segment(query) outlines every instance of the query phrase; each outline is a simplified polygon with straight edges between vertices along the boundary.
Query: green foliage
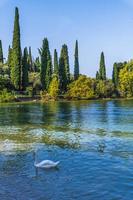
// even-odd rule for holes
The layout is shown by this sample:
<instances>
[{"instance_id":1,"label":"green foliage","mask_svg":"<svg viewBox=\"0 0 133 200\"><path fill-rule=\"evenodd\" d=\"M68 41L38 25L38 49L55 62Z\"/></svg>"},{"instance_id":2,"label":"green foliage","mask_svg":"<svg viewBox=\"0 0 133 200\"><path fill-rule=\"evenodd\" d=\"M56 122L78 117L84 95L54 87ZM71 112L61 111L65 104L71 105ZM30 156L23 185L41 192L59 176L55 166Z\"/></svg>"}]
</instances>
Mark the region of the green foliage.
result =
<instances>
[{"instance_id":1,"label":"green foliage","mask_svg":"<svg viewBox=\"0 0 133 200\"><path fill-rule=\"evenodd\" d=\"M2 91L1 96L8 99L8 94L10 98L10 93L4 90L7 87L8 91L15 90L27 90L29 96L33 96L33 94L40 94L40 90L42 90L41 95L42 99L48 100L49 99L56 99L59 94L67 94L68 97L73 98L78 98L80 99L85 98L89 99L94 98L105 98L115 96L129 97L133 97L133 60L127 63L114 63L112 77L112 81L107 79L106 74L106 70L104 52L101 53L99 70L96 74L96 79L89 78L85 76L79 76L79 62L78 41L76 40L75 48L74 61L74 74L70 74L69 57L68 52L68 48L66 44L62 45L61 53L58 61L58 55L56 49L54 51L54 71L52 64L52 57L50 52L48 39L44 38L42 46L39 50L40 57L34 59L31 51L31 47L29 47L29 51L25 48L22 57L21 48L20 32L19 17L19 11L16 7L15 12L14 28L13 35L12 47L9 46L7 63L4 64L3 51L2 46L2 42L0 39L0 91Z\"/></svg>"},{"instance_id":2,"label":"green foliage","mask_svg":"<svg viewBox=\"0 0 133 200\"><path fill-rule=\"evenodd\" d=\"M33 62L32 54L31 47L29 47L29 54L27 50L28 58L29 70L30 72L34 71Z\"/></svg>"},{"instance_id":3,"label":"green foliage","mask_svg":"<svg viewBox=\"0 0 133 200\"><path fill-rule=\"evenodd\" d=\"M106 70L105 61L104 54L102 51L101 55L100 64L99 75L99 79L102 80L106 80Z\"/></svg>"},{"instance_id":4,"label":"green foliage","mask_svg":"<svg viewBox=\"0 0 133 200\"><path fill-rule=\"evenodd\" d=\"M100 80L100 76L98 70L96 73L96 80Z\"/></svg>"},{"instance_id":5,"label":"green foliage","mask_svg":"<svg viewBox=\"0 0 133 200\"><path fill-rule=\"evenodd\" d=\"M36 72L40 72L41 65L39 57L37 57L34 62L34 71Z\"/></svg>"},{"instance_id":6,"label":"green foliage","mask_svg":"<svg viewBox=\"0 0 133 200\"><path fill-rule=\"evenodd\" d=\"M6 88L11 89L12 87L10 81L10 79L8 77L4 76L0 76L0 91L4 90Z\"/></svg>"},{"instance_id":7,"label":"green foliage","mask_svg":"<svg viewBox=\"0 0 133 200\"><path fill-rule=\"evenodd\" d=\"M57 77L56 76L54 77L53 78L50 84L49 89L49 93L50 97L56 100L59 94L59 82Z\"/></svg>"},{"instance_id":8,"label":"green foliage","mask_svg":"<svg viewBox=\"0 0 133 200\"><path fill-rule=\"evenodd\" d=\"M10 92L7 91L7 89L3 89L5 90L1 90L0 93L0 103L7 102L11 102L15 100L15 96Z\"/></svg>"},{"instance_id":9,"label":"green foliage","mask_svg":"<svg viewBox=\"0 0 133 200\"><path fill-rule=\"evenodd\" d=\"M119 88L121 95L121 96L126 97L133 97L133 60L129 61L131 62L128 62L124 68L120 70L119 77Z\"/></svg>"},{"instance_id":10,"label":"green foliage","mask_svg":"<svg viewBox=\"0 0 133 200\"><path fill-rule=\"evenodd\" d=\"M10 68L5 64L0 63L0 75L4 76L8 76L9 78L10 74Z\"/></svg>"},{"instance_id":11,"label":"green foliage","mask_svg":"<svg viewBox=\"0 0 133 200\"><path fill-rule=\"evenodd\" d=\"M26 89L26 91L29 97L33 97L34 95L33 87L32 86L28 86Z\"/></svg>"},{"instance_id":12,"label":"green foliage","mask_svg":"<svg viewBox=\"0 0 133 200\"><path fill-rule=\"evenodd\" d=\"M14 27L13 38L12 47L12 51L11 56L12 54L11 65L11 79L12 83L14 86L16 90L20 90L21 88L21 50L20 33L19 16L19 12L17 7L15 10L15 16Z\"/></svg>"},{"instance_id":13,"label":"green foliage","mask_svg":"<svg viewBox=\"0 0 133 200\"><path fill-rule=\"evenodd\" d=\"M28 88L28 81L29 83L28 76L28 61L27 52L27 48L25 48L24 51L22 61L22 89L25 90L26 88L27 86Z\"/></svg>"},{"instance_id":14,"label":"green foliage","mask_svg":"<svg viewBox=\"0 0 133 200\"><path fill-rule=\"evenodd\" d=\"M70 73L69 60L68 49L67 45L64 44L63 46L64 52L64 60L66 75L66 77L67 81L66 79L68 85L70 82Z\"/></svg>"},{"instance_id":15,"label":"green foliage","mask_svg":"<svg viewBox=\"0 0 133 200\"><path fill-rule=\"evenodd\" d=\"M49 44L47 38L44 38L42 46L41 50L40 48L39 51L41 59L41 69L40 73L42 88L42 90L48 90L49 85L52 77L52 61L49 48Z\"/></svg>"},{"instance_id":16,"label":"green foliage","mask_svg":"<svg viewBox=\"0 0 133 200\"><path fill-rule=\"evenodd\" d=\"M65 45L62 46L61 53L59 61L59 84L61 94L62 92L66 92L68 84L70 83L70 76L69 63L68 50L67 45L63 44Z\"/></svg>"},{"instance_id":17,"label":"green foliage","mask_svg":"<svg viewBox=\"0 0 133 200\"><path fill-rule=\"evenodd\" d=\"M96 84L95 93L98 98L103 98L112 97L114 93L114 85L111 80L105 80L107 81L100 80L96 82Z\"/></svg>"},{"instance_id":18,"label":"green foliage","mask_svg":"<svg viewBox=\"0 0 133 200\"><path fill-rule=\"evenodd\" d=\"M51 98L47 91L45 90L40 92L41 100L43 102L49 101Z\"/></svg>"},{"instance_id":19,"label":"green foliage","mask_svg":"<svg viewBox=\"0 0 133 200\"><path fill-rule=\"evenodd\" d=\"M41 74L36 72L33 72L29 73L29 83L32 87L34 91L35 94L39 92L40 94L41 86L40 75Z\"/></svg>"},{"instance_id":20,"label":"green foliage","mask_svg":"<svg viewBox=\"0 0 133 200\"><path fill-rule=\"evenodd\" d=\"M119 75L118 70L117 63L114 63L113 70L112 80L116 88L117 88L119 80Z\"/></svg>"},{"instance_id":21,"label":"green foliage","mask_svg":"<svg viewBox=\"0 0 133 200\"><path fill-rule=\"evenodd\" d=\"M67 80L65 68L64 55L64 50L62 46L61 53L59 61L59 80L60 88L60 92L66 91L67 85Z\"/></svg>"},{"instance_id":22,"label":"green foliage","mask_svg":"<svg viewBox=\"0 0 133 200\"><path fill-rule=\"evenodd\" d=\"M75 52L75 57L74 70L74 80L77 80L79 76L79 61L78 48L78 42L76 39Z\"/></svg>"},{"instance_id":23,"label":"green foliage","mask_svg":"<svg viewBox=\"0 0 133 200\"><path fill-rule=\"evenodd\" d=\"M83 76L79 76L78 80L75 81L70 84L68 88L67 97L72 98L77 98L81 99L83 98L90 99L95 97L94 90L94 83L95 85L94 79L92 79L82 75Z\"/></svg>"},{"instance_id":24,"label":"green foliage","mask_svg":"<svg viewBox=\"0 0 133 200\"><path fill-rule=\"evenodd\" d=\"M0 39L0 63L4 64L2 63L4 63L3 50L2 45L2 41Z\"/></svg>"},{"instance_id":25,"label":"green foliage","mask_svg":"<svg viewBox=\"0 0 133 200\"><path fill-rule=\"evenodd\" d=\"M9 44L8 53L8 57L7 64L9 67L10 71L11 71L12 57L12 49Z\"/></svg>"},{"instance_id":26,"label":"green foliage","mask_svg":"<svg viewBox=\"0 0 133 200\"><path fill-rule=\"evenodd\" d=\"M123 63L114 63L113 69L112 80L114 84L116 89L118 89L119 83L119 76L120 70L124 68L124 66L128 63L125 62Z\"/></svg>"},{"instance_id":27,"label":"green foliage","mask_svg":"<svg viewBox=\"0 0 133 200\"><path fill-rule=\"evenodd\" d=\"M59 73L59 69L58 56L56 48L54 51L54 73L57 77Z\"/></svg>"},{"instance_id":28,"label":"green foliage","mask_svg":"<svg viewBox=\"0 0 133 200\"><path fill-rule=\"evenodd\" d=\"M42 88L42 90L45 90L46 88L46 84L45 79L46 75L47 63L47 54L49 47L48 41L47 38L44 38L42 46L41 50L40 48L39 51L41 59L41 67L40 76Z\"/></svg>"},{"instance_id":29,"label":"green foliage","mask_svg":"<svg viewBox=\"0 0 133 200\"><path fill-rule=\"evenodd\" d=\"M52 59L50 53L51 52L48 52L47 63L46 75L45 79L46 85L46 90L48 91L49 86L52 79L52 72L53 74L52 65Z\"/></svg>"}]
</instances>

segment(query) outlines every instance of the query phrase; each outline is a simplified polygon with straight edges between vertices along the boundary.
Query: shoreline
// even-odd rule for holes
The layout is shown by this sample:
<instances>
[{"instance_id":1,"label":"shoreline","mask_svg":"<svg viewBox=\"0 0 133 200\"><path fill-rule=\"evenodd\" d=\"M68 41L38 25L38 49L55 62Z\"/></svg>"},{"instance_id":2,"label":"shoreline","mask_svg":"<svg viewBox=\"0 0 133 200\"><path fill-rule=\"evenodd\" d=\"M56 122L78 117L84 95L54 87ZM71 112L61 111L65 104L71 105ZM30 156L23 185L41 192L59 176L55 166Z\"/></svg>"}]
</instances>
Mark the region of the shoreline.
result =
<instances>
[{"instance_id":1,"label":"shoreline","mask_svg":"<svg viewBox=\"0 0 133 200\"><path fill-rule=\"evenodd\" d=\"M50 99L46 101L42 101L40 97L18 97L20 98L16 98L14 101L4 102L0 102L0 104L6 104L13 103L11 104L22 103L42 103L57 102L74 102L89 101L87 102L92 101L114 101L112 100L116 101L120 101L133 100L133 96L132 98L96 98L92 99L82 98L81 99L75 98L71 99L63 98L59 98L56 100Z\"/></svg>"}]
</instances>

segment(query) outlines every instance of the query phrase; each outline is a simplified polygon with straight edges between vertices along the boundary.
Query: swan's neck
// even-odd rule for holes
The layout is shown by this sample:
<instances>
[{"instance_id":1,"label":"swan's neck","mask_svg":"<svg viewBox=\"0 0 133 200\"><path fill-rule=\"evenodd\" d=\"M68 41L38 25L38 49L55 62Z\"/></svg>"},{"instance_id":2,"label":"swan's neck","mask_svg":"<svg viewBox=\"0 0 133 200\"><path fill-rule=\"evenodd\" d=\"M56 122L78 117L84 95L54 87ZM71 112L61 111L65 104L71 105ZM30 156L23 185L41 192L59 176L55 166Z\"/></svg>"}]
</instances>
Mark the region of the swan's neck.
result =
<instances>
[{"instance_id":1,"label":"swan's neck","mask_svg":"<svg viewBox=\"0 0 133 200\"><path fill-rule=\"evenodd\" d=\"M36 153L34 151L33 155L34 159L34 165L38 164L37 163L36 157Z\"/></svg>"}]
</instances>

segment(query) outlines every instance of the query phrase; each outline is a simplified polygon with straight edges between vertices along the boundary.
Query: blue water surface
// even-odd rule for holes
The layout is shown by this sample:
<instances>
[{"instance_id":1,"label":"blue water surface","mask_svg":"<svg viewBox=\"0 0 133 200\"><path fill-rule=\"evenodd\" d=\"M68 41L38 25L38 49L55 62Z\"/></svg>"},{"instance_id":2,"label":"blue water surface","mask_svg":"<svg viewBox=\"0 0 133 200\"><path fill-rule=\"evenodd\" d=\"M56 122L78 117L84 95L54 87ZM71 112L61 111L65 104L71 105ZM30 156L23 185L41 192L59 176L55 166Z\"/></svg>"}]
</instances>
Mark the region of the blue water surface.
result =
<instances>
[{"instance_id":1,"label":"blue water surface","mask_svg":"<svg viewBox=\"0 0 133 200\"><path fill-rule=\"evenodd\" d=\"M0 104L0 199L3 200L133 200L133 100L115 100L113 101L90 101L68 102L51 102L43 104L39 103L28 103ZM61 161L57 169L47 170L40 170L36 171L34 164L33 152L36 151L37 160L40 161L44 159L51 159L55 161Z\"/></svg>"}]
</instances>

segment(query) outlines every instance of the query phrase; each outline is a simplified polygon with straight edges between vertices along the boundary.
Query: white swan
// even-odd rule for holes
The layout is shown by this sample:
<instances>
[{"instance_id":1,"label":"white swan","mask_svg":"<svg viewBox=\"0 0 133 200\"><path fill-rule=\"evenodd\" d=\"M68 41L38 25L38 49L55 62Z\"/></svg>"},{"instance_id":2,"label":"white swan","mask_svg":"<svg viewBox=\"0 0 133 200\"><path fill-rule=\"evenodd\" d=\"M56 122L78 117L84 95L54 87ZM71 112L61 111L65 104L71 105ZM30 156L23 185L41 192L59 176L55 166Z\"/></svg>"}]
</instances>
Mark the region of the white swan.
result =
<instances>
[{"instance_id":1,"label":"white swan","mask_svg":"<svg viewBox=\"0 0 133 200\"><path fill-rule=\"evenodd\" d=\"M34 165L37 169L38 168L48 169L57 167L60 162L59 161L55 162L54 162L50 160L44 160L38 163L37 163L36 159L36 155L34 151Z\"/></svg>"}]
</instances>

